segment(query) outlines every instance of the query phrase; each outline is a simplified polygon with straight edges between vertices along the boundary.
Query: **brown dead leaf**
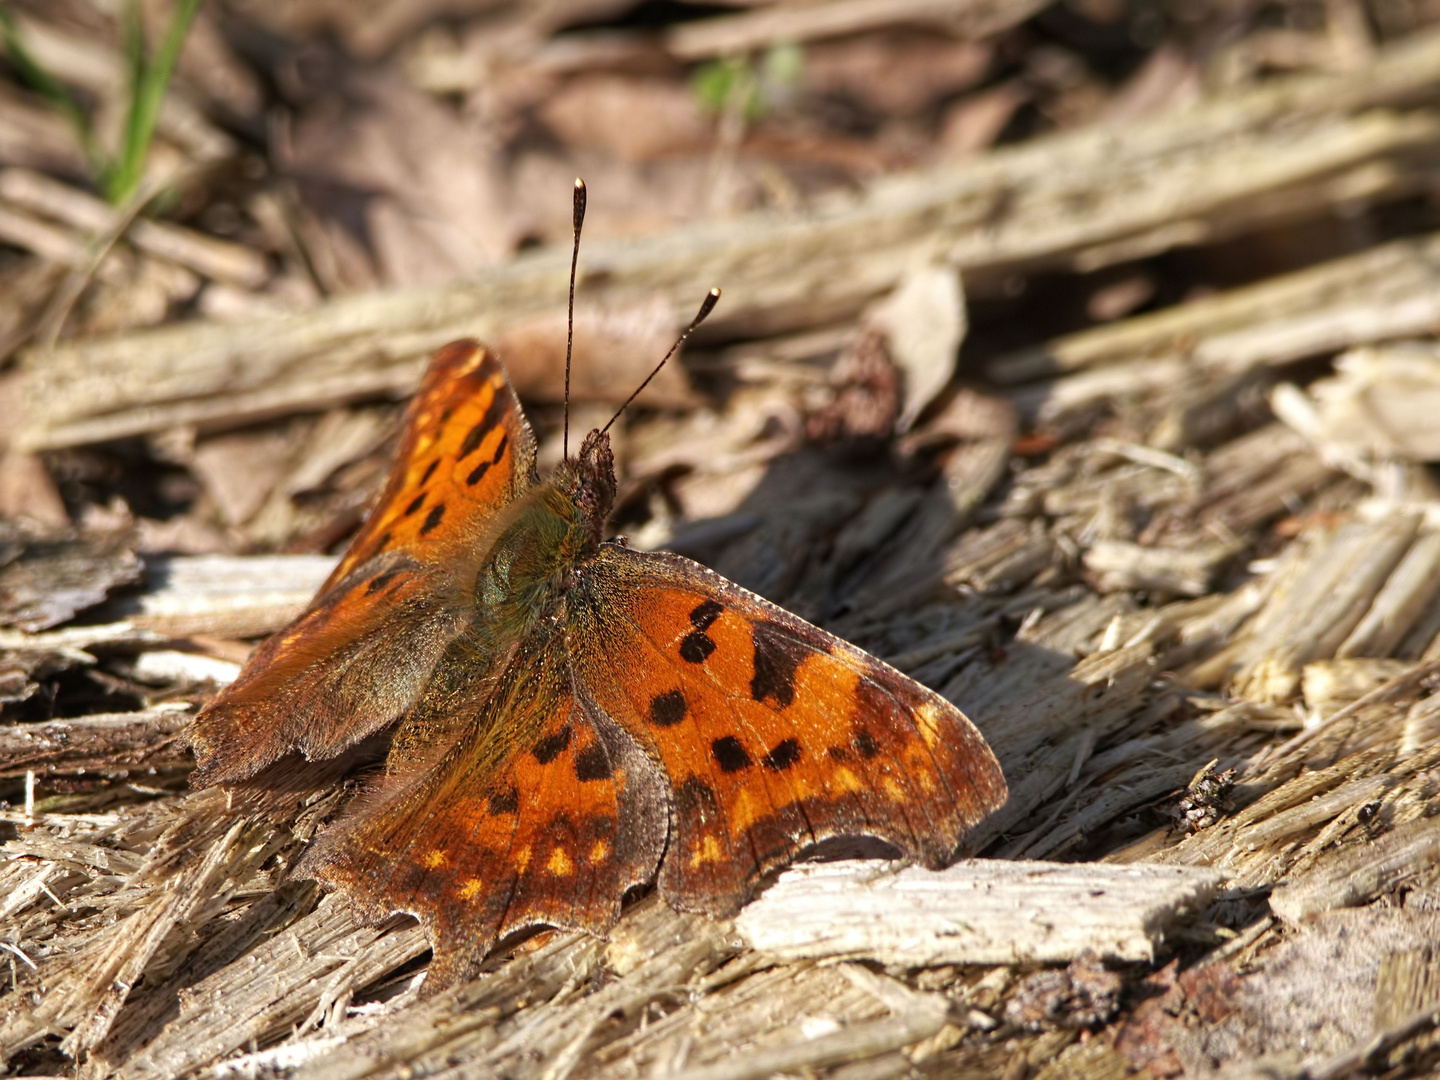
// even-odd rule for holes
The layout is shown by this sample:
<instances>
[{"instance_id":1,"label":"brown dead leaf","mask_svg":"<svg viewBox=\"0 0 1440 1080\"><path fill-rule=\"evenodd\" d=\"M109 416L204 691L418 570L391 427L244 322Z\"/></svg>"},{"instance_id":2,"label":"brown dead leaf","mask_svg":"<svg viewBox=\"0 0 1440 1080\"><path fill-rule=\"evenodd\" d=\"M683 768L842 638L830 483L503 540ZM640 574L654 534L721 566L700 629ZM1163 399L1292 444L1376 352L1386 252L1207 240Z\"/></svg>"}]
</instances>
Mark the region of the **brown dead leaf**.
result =
<instances>
[{"instance_id":1,"label":"brown dead leaf","mask_svg":"<svg viewBox=\"0 0 1440 1080\"><path fill-rule=\"evenodd\" d=\"M679 333L682 323L667 301L658 298L639 304L610 310L583 304L576 307L571 396L573 401L595 400L618 403L628 397L660 361ZM530 316L511 324L494 343L520 396L533 400L556 401L563 400L567 320L565 309L558 308ZM682 407L695 401L681 369L673 357L637 400L651 406Z\"/></svg>"},{"instance_id":2,"label":"brown dead leaf","mask_svg":"<svg viewBox=\"0 0 1440 1080\"><path fill-rule=\"evenodd\" d=\"M601 237L650 235L702 217L709 165L703 157L666 158L648 163L643 170L608 155L592 151L565 157L551 150L520 153L512 171L512 183L519 216L531 224L531 235L554 244L568 244L571 237L571 209L569 195L575 176L584 176L590 192L584 236L591 241ZM752 196L747 193L736 202L744 202Z\"/></svg>"},{"instance_id":3,"label":"brown dead leaf","mask_svg":"<svg viewBox=\"0 0 1440 1080\"><path fill-rule=\"evenodd\" d=\"M891 295L874 308L866 320L884 335L889 355L903 376L903 407L895 425L901 432L908 430L928 404L947 386L954 374L959 349L967 330L967 314L959 271L953 266L926 266L910 272Z\"/></svg>"},{"instance_id":4,"label":"brown dead leaf","mask_svg":"<svg viewBox=\"0 0 1440 1080\"><path fill-rule=\"evenodd\" d=\"M1167 44L1155 49L1140 68L1110 99L1101 112L1101 118L1112 123L1131 121L1163 110L1177 108L1198 98L1202 89L1201 73L1194 57L1175 45Z\"/></svg>"},{"instance_id":5,"label":"brown dead leaf","mask_svg":"<svg viewBox=\"0 0 1440 1080\"><path fill-rule=\"evenodd\" d=\"M288 472L296 449L296 431L272 428L223 434L206 440L196 446L191 467L213 497L225 522L231 525L243 525L257 513Z\"/></svg>"},{"instance_id":6,"label":"brown dead leaf","mask_svg":"<svg viewBox=\"0 0 1440 1080\"><path fill-rule=\"evenodd\" d=\"M351 232L369 242L385 283L399 285L448 280L508 257L527 230L512 208L498 141L482 122L415 90L388 73L356 73L334 57L317 62L313 72L297 64L295 96L318 95L304 109L287 138L278 139L274 153L284 169L294 177L304 203L320 217L342 221Z\"/></svg>"},{"instance_id":7,"label":"brown dead leaf","mask_svg":"<svg viewBox=\"0 0 1440 1080\"><path fill-rule=\"evenodd\" d=\"M414 29L439 18L481 13L499 6L496 0L282 0L235 0L229 6L233 14L295 38L311 37L328 30L340 38L350 52L361 57L373 58L382 55Z\"/></svg>"},{"instance_id":8,"label":"brown dead leaf","mask_svg":"<svg viewBox=\"0 0 1440 1080\"><path fill-rule=\"evenodd\" d=\"M65 528L71 523L59 492L41 460L36 455L9 448L6 433L17 430L21 427L23 404L23 373L12 372L0 377L0 518L24 519L34 523L44 530Z\"/></svg>"},{"instance_id":9,"label":"brown dead leaf","mask_svg":"<svg viewBox=\"0 0 1440 1080\"><path fill-rule=\"evenodd\" d=\"M713 121L704 113L691 90L684 83L669 79L637 78L611 74L596 74L574 78L557 90L541 108L540 117L562 141L573 147L603 151L624 161L636 163L701 149L712 139Z\"/></svg>"},{"instance_id":10,"label":"brown dead leaf","mask_svg":"<svg viewBox=\"0 0 1440 1080\"><path fill-rule=\"evenodd\" d=\"M186 514L164 521L141 517L136 520L135 548L143 554L212 554L229 551L230 545L219 529L197 519L193 514Z\"/></svg>"},{"instance_id":11,"label":"brown dead leaf","mask_svg":"<svg viewBox=\"0 0 1440 1080\"><path fill-rule=\"evenodd\" d=\"M967 95L946 109L938 139L940 160L947 160L966 156L988 148L994 143L1019 108L1030 100L1031 94L1022 82L1012 80L995 87Z\"/></svg>"},{"instance_id":12,"label":"brown dead leaf","mask_svg":"<svg viewBox=\"0 0 1440 1080\"><path fill-rule=\"evenodd\" d=\"M51 478L37 455L11 449L0 450L0 516L15 519L26 519L48 528L63 528L70 523L64 504Z\"/></svg>"},{"instance_id":13,"label":"brown dead leaf","mask_svg":"<svg viewBox=\"0 0 1440 1080\"><path fill-rule=\"evenodd\" d=\"M806 419L807 439L825 444L849 456L872 455L880 451L893 434L901 403L901 376L886 346L884 336L878 329L872 328L861 333L836 363L832 376L835 384L833 398Z\"/></svg>"},{"instance_id":14,"label":"brown dead leaf","mask_svg":"<svg viewBox=\"0 0 1440 1080\"><path fill-rule=\"evenodd\" d=\"M871 33L842 40L814 43L805 50L804 85L812 93L843 96L875 113L887 116L913 116L940 99L976 86L990 67L993 49L988 43L954 38L917 29L896 29L881 33Z\"/></svg>"}]
</instances>

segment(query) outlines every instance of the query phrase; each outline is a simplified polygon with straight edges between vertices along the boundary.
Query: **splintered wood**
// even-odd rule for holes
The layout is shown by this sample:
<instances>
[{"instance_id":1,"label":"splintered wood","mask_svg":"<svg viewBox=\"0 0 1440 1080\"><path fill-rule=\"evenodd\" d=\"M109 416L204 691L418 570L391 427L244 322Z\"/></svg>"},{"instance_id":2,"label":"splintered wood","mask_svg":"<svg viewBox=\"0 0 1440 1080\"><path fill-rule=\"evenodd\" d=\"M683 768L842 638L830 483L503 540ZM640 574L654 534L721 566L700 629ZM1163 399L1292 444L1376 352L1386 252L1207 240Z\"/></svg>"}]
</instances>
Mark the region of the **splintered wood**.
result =
<instances>
[{"instance_id":1,"label":"splintered wood","mask_svg":"<svg viewBox=\"0 0 1440 1080\"><path fill-rule=\"evenodd\" d=\"M785 959L833 956L871 959L906 967L1070 961L1088 950L1116 960L1153 961L1166 923L1203 910L1214 894L1220 875L1208 871L1154 866L1077 865L969 860L936 874L916 867L897 872L868 863L822 863L792 869L736 919L736 929L751 947Z\"/></svg>"},{"instance_id":2,"label":"splintered wood","mask_svg":"<svg viewBox=\"0 0 1440 1080\"><path fill-rule=\"evenodd\" d=\"M1440 133L1440 34L1433 29L1381 42L1335 32L1323 73L1252 79L1135 122L1095 124L885 177L824 199L585 246L580 253L584 374L570 427L603 422L714 283L726 298L673 381L615 426L621 527L634 547L687 554L863 647L963 708L995 749L1010 800L966 837L968 859L937 873L843 846L780 873L730 922L677 912L641 889L607 940L557 930L502 944L480 978L427 998L428 939L407 915L372 925L291 871L311 840L368 778L369 759L285 763L273 789L189 790L188 718L264 638L302 611L383 478L384 450L428 349L461 335L484 335L535 361L516 384L543 403L561 370L568 249L529 253L447 284L343 295L278 314L249 289L267 270L251 249L189 229L137 221L126 256L243 314L243 326L200 319L29 348L21 417L0 457L0 487L49 464L63 479L56 506L95 483L91 444L132 437L200 494L172 521L94 504L72 532L0 532L0 1024L0 1070L83 1079L648 1078L1180 1075L1251 1067L1294 1078L1434 1068L1440 1046L1440 500L1429 465L1440 458L1440 236L1427 209ZM696 17L646 41L577 34L538 45L531 20L513 44L549 80L577 65L710 57L903 25L995 34L1045 7L1030 0L825 0ZM117 211L31 170L0 168L0 238L71 270L89 263L81 232L120 229ZM406 56L446 93L488 83L504 66L447 37ZM1010 304L1059 280L1094 316L1010 334ZM168 137L203 162L225 136L182 104L161 116ZM1166 290L1165 267L1185 260L1231 262L1225 287ZM407 4L345 32L388 48ZM559 460L558 411L534 410L543 464ZM1275 35L1248 43L1256 69L1292 66ZM1023 101L1056 55L1002 90ZM36 32L44 54L111 80ZM273 212L290 243L314 225ZM1266 246L1307 252L1270 262Z\"/></svg>"}]
</instances>

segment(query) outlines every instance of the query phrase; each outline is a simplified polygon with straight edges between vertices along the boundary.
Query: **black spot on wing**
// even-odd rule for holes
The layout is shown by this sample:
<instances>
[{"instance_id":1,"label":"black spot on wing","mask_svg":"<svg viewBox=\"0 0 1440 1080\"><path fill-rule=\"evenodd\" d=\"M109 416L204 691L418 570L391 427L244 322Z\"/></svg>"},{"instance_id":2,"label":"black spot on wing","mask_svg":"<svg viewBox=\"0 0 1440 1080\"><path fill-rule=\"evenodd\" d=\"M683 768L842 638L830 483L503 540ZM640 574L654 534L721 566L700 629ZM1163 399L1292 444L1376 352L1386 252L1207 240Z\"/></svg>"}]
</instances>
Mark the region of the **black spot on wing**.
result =
<instances>
[{"instance_id":1,"label":"black spot on wing","mask_svg":"<svg viewBox=\"0 0 1440 1080\"><path fill-rule=\"evenodd\" d=\"M402 571L398 570L391 570L380 574L373 578L367 583L366 590L366 595L371 595L383 589L395 579L401 575Z\"/></svg>"},{"instance_id":2,"label":"black spot on wing","mask_svg":"<svg viewBox=\"0 0 1440 1080\"><path fill-rule=\"evenodd\" d=\"M698 819L702 824L720 817L720 809L718 800L713 789L696 775L691 775L675 789L674 802L677 817L684 819Z\"/></svg>"},{"instance_id":3,"label":"black spot on wing","mask_svg":"<svg viewBox=\"0 0 1440 1080\"><path fill-rule=\"evenodd\" d=\"M445 511L445 503L440 503L431 509L421 527L420 532L422 536L427 534L438 526L443 518Z\"/></svg>"},{"instance_id":4,"label":"black spot on wing","mask_svg":"<svg viewBox=\"0 0 1440 1080\"><path fill-rule=\"evenodd\" d=\"M716 643L702 631L697 630L686 635L681 641L679 650L681 658L693 664L701 663L713 653L716 647Z\"/></svg>"},{"instance_id":5,"label":"black spot on wing","mask_svg":"<svg viewBox=\"0 0 1440 1080\"><path fill-rule=\"evenodd\" d=\"M506 403L501 393L496 392L487 410L467 434L459 450L458 459L462 460L477 449L484 438L500 421L506 410Z\"/></svg>"},{"instance_id":6,"label":"black spot on wing","mask_svg":"<svg viewBox=\"0 0 1440 1080\"><path fill-rule=\"evenodd\" d=\"M871 733L867 729L861 728L855 734L852 741L855 748L862 758L873 759L880 751L880 747Z\"/></svg>"},{"instance_id":7,"label":"black spot on wing","mask_svg":"<svg viewBox=\"0 0 1440 1080\"><path fill-rule=\"evenodd\" d=\"M767 622L756 622L753 627L754 660L751 687L751 698L759 703L769 698L782 708L790 707L795 697L795 678L797 670L805 658L807 650L792 636L775 624Z\"/></svg>"},{"instance_id":8,"label":"black spot on wing","mask_svg":"<svg viewBox=\"0 0 1440 1080\"><path fill-rule=\"evenodd\" d=\"M437 468L440 460L438 458L429 464L423 473L419 481L419 485L422 486L430 480Z\"/></svg>"},{"instance_id":9,"label":"black spot on wing","mask_svg":"<svg viewBox=\"0 0 1440 1080\"><path fill-rule=\"evenodd\" d=\"M704 631L709 628L724 610L723 605L713 599L707 599L697 606L690 614L690 620L697 631Z\"/></svg>"},{"instance_id":10,"label":"black spot on wing","mask_svg":"<svg viewBox=\"0 0 1440 1080\"><path fill-rule=\"evenodd\" d=\"M467 486L472 486L479 482L488 472L491 466L491 462L487 461L483 461L473 469L466 479Z\"/></svg>"},{"instance_id":11,"label":"black spot on wing","mask_svg":"<svg viewBox=\"0 0 1440 1080\"><path fill-rule=\"evenodd\" d=\"M535 745L532 752L536 760L544 766L552 761L570 745L572 734L571 727L567 724L557 731L543 739Z\"/></svg>"},{"instance_id":12,"label":"black spot on wing","mask_svg":"<svg viewBox=\"0 0 1440 1080\"><path fill-rule=\"evenodd\" d=\"M377 551L382 551L388 546L392 538L391 532L387 530L374 540L374 549Z\"/></svg>"},{"instance_id":13,"label":"black spot on wing","mask_svg":"<svg viewBox=\"0 0 1440 1080\"><path fill-rule=\"evenodd\" d=\"M426 493L422 492L413 499L403 512L402 516L409 517L419 510L424 504L426 497Z\"/></svg>"},{"instance_id":14,"label":"black spot on wing","mask_svg":"<svg viewBox=\"0 0 1440 1080\"><path fill-rule=\"evenodd\" d=\"M490 794L488 801L488 809L492 815L500 816L518 813L519 805L519 797L517 788L511 787L503 791Z\"/></svg>"},{"instance_id":15,"label":"black spot on wing","mask_svg":"<svg viewBox=\"0 0 1440 1080\"><path fill-rule=\"evenodd\" d=\"M577 779L583 782L595 781L608 779L612 774L612 767L607 753L602 743L596 742L588 746L576 755L575 768Z\"/></svg>"},{"instance_id":16,"label":"black spot on wing","mask_svg":"<svg viewBox=\"0 0 1440 1080\"><path fill-rule=\"evenodd\" d=\"M801 758L801 748L797 739L791 737L783 740L771 749L762 760L765 767L773 771L782 771L789 768Z\"/></svg>"},{"instance_id":17,"label":"black spot on wing","mask_svg":"<svg viewBox=\"0 0 1440 1080\"><path fill-rule=\"evenodd\" d=\"M501 460L508 445L508 433L503 432L491 459L492 464L496 464Z\"/></svg>"},{"instance_id":18,"label":"black spot on wing","mask_svg":"<svg viewBox=\"0 0 1440 1080\"><path fill-rule=\"evenodd\" d=\"M689 618L694 629L681 640L679 652L682 658L692 664L703 663L714 651L717 644L705 633L724 610L723 605L713 599L706 599L690 612Z\"/></svg>"},{"instance_id":19,"label":"black spot on wing","mask_svg":"<svg viewBox=\"0 0 1440 1080\"><path fill-rule=\"evenodd\" d=\"M648 719L652 725L663 728L672 727L686 718L688 707L682 691L677 688L657 695L651 700Z\"/></svg>"},{"instance_id":20,"label":"black spot on wing","mask_svg":"<svg viewBox=\"0 0 1440 1080\"><path fill-rule=\"evenodd\" d=\"M723 772L730 773L741 771L751 766L752 762L743 745L734 736L729 735L714 739L711 745L712 755Z\"/></svg>"}]
</instances>

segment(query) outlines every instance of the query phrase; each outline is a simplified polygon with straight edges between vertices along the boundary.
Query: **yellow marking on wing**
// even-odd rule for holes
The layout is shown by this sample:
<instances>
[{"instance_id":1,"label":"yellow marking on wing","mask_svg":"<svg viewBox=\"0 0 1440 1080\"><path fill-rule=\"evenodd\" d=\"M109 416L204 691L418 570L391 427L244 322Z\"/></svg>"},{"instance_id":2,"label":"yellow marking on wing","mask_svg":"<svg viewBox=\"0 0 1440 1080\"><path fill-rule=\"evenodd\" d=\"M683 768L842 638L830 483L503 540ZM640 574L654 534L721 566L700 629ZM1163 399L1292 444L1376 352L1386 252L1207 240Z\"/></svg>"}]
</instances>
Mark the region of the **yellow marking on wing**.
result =
<instances>
[{"instance_id":1,"label":"yellow marking on wing","mask_svg":"<svg viewBox=\"0 0 1440 1080\"><path fill-rule=\"evenodd\" d=\"M839 766L832 772L833 786L840 791L848 793L858 792L864 790L864 784L860 779L849 767Z\"/></svg>"},{"instance_id":2,"label":"yellow marking on wing","mask_svg":"<svg viewBox=\"0 0 1440 1080\"><path fill-rule=\"evenodd\" d=\"M448 853L442 849L437 848L431 850L424 856L423 863L426 869L434 870L445 866L448 862Z\"/></svg>"},{"instance_id":3,"label":"yellow marking on wing","mask_svg":"<svg viewBox=\"0 0 1440 1080\"><path fill-rule=\"evenodd\" d=\"M479 895L483 888L483 884L481 880L476 878L468 878L457 891L457 895L463 900L470 900Z\"/></svg>"},{"instance_id":4,"label":"yellow marking on wing","mask_svg":"<svg viewBox=\"0 0 1440 1080\"><path fill-rule=\"evenodd\" d=\"M927 747L933 748L939 740L940 734L940 726L939 711L933 703L926 701L919 704L914 708L913 713L921 736Z\"/></svg>"},{"instance_id":5,"label":"yellow marking on wing","mask_svg":"<svg viewBox=\"0 0 1440 1080\"><path fill-rule=\"evenodd\" d=\"M735 794L730 820L732 830L736 832L742 832L749 828L760 815L756 814L755 799L748 790L741 788Z\"/></svg>"},{"instance_id":6,"label":"yellow marking on wing","mask_svg":"<svg viewBox=\"0 0 1440 1080\"><path fill-rule=\"evenodd\" d=\"M592 864L598 864L604 861L608 856L610 852L610 846L604 839L597 839L594 844L589 854L589 859Z\"/></svg>"},{"instance_id":7,"label":"yellow marking on wing","mask_svg":"<svg viewBox=\"0 0 1440 1080\"><path fill-rule=\"evenodd\" d=\"M567 853L561 847L555 847L552 852L547 864L547 869L552 873L558 876L569 876L574 870L573 864Z\"/></svg>"},{"instance_id":8,"label":"yellow marking on wing","mask_svg":"<svg viewBox=\"0 0 1440 1080\"><path fill-rule=\"evenodd\" d=\"M707 863L721 861L721 850L717 838L713 835L706 834L702 837L695 847L690 860L691 868Z\"/></svg>"},{"instance_id":9,"label":"yellow marking on wing","mask_svg":"<svg viewBox=\"0 0 1440 1080\"><path fill-rule=\"evenodd\" d=\"M524 845L515 850L514 861L517 876L524 873L527 868L531 858L532 852L530 845Z\"/></svg>"},{"instance_id":10,"label":"yellow marking on wing","mask_svg":"<svg viewBox=\"0 0 1440 1080\"><path fill-rule=\"evenodd\" d=\"M886 776L883 780L881 785L885 793L889 796L892 801L900 802L905 800L907 794L903 786L893 777Z\"/></svg>"}]
</instances>

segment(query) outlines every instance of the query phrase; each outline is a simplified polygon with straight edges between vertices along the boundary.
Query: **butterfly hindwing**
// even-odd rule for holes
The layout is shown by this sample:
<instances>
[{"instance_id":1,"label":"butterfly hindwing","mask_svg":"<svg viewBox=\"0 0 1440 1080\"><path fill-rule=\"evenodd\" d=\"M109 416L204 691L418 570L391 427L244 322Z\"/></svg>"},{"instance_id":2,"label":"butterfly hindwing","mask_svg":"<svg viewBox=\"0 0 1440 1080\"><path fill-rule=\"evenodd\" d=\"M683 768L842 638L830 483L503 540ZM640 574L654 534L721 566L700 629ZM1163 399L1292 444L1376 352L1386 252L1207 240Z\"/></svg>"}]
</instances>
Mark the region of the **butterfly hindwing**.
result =
<instances>
[{"instance_id":1,"label":"butterfly hindwing","mask_svg":"<svg viewBox=\"0 0 1440 1080\"><path fill-rule=\"evenodd\" d=\"M392 760L379 789L318 840L300 870L352 896L365 917L376 921L396 911L412 913L425 925L436 951L426 986L438 988L470 974L497 939L513 931L542 924L604 933L617 919L625 890L652 879L665 838L664 794L659 774L634 742L575 695L559 629L542 625L518 648L492 691L475 683L468 695L451 690L419 703L410 721L424 726L431 711L437 723L452 726L455 715L467 719L447 750L412 762Z\"/></svg>"},{"instance_id":2,"label":"butterfly hindwing","mask_svg":"<svg viewBox=\"0 0 1440 1080\"><path fill-rule=\"evenodd\" d=\"M659 876L660 891L676 906L729 915L745 901L759 877L818 841L841 835L876 836L930 867L942 866L953 856L963 833L1006 800L1004 776L981 735L958 708L869 655L684 558L608 545L578 575L568 597L571 649L577 676L597 705L647 749L668 774L672 800L670 841Z\"/></svg>"},{"instance_id":3,"label":"butterfly hindwing","mask_svg":"<svg viewBox=\"0 0 1440 1080\"><path fill-rule=\"evenodd\" d=\"M423 689L440 654L461 621L410 560L392 556L372 574L356 574L321 597L298 619L259 647L237 680L204 707L188 733L200 761L191 779L195 786L246 779L295 749L311 760L328 759L395 721Z\"/></svg>"},{"instance_id":4,"label":"butterfly hindwing","mask_svg":"<svg viewBox=\"0 0 1440 1080\"><path fill-rule=\"evenodd\" d=\"M200 762L192 780L197 785L246 779L294 749L313 759L332 757L396 720L423 690L433 667L465 619L464 602L454 583L467 564L464 554L500 509L533 482L534 439L498 359L483 346L462 340L437 351L410 406L388 483L372 513L306 612L261 647L238 678L199 714L189 733Z\"/></svg>"}]
</instances>

